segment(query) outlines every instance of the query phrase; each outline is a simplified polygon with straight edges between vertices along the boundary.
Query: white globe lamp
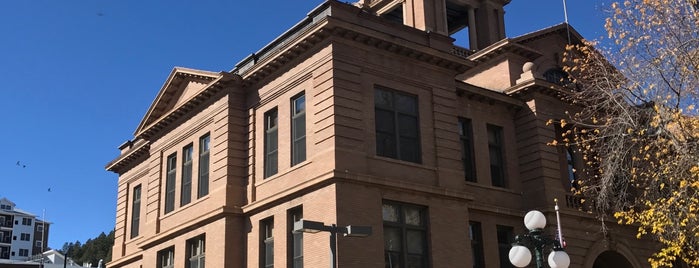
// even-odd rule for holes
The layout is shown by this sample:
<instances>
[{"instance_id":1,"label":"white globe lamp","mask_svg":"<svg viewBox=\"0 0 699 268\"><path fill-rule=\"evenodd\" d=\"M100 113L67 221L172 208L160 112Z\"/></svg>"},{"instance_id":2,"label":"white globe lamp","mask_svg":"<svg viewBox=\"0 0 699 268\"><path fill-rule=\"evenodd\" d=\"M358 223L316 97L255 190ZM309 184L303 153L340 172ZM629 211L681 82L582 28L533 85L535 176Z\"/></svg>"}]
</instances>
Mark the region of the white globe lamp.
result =
<instances>
[{"instance_id":1,"label":"white globe lamp","mask_svg":"<svg viewBox=\"0 0 699 268\"><path fill-rule=\"evenodd\" d=\"M526 267L531 262L532 256L530 250L526 247L519 245L515 245L510 249L509 254L508 256L510 261L514 266L519 267Z\"/></svg>"},{"instance_id":2,"label":"white globe lamp","mask_svg":"<svg viewBox=\"0 0 699 268\"><path fill-rule=\"evenodd\" d=\"M535 210L532 210L527 213L524 218L524 223L527 229L532 230L536 230L543 229L546 225L546 219L544 215L544 214L539 211Z\"/></svg>"},{"instance_id":3,"label":"white globe lamp","mask_svg":"<svg viewBox=\"0 0 699 268\"><path fill-rule=\"evenodd\" d=\"M570 258L568 254L564 251L560 250L554 250L549 254L548 259L548 263L551 268L568 268L570 264Z\"/></svg>"}]
</instances>

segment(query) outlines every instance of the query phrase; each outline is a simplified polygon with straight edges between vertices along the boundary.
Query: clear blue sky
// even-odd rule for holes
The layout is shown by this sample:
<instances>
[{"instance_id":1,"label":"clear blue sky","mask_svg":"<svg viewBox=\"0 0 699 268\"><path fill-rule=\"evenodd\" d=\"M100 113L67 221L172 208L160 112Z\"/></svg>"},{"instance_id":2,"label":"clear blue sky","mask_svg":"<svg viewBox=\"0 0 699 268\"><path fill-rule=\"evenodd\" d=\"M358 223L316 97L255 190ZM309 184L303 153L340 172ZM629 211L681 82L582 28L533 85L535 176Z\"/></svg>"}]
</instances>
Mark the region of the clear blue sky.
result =
<instances>
[{"instance_id":1,"label":"clear blue sky","mask_svg":"<svg viewBox=\"0 0 699 268\"><path fill-rule=\"evenodd\" d=\"M178 66L215 71L230 70L243 58L259 49L300 20L322 0L291 1L189 0L149 1L121 0L60 1L50 0L27 0L23 1L4 1L0 13L0 126L0 196L14 201L18 207L41 217L44 210L46 219L53 223L49 241L49 247L61 248L64 242L84 241L113 229L115 222L116 186L117 175L104 170L104 165L118 155L117 145L133 137L134 131L173 67ZM506 8L506 30L509 38L563 22L562 0L514 0ZM591 39L604 35L600 1L568 0L569 22L584 36Z\"/></svg>"}]
</instances>

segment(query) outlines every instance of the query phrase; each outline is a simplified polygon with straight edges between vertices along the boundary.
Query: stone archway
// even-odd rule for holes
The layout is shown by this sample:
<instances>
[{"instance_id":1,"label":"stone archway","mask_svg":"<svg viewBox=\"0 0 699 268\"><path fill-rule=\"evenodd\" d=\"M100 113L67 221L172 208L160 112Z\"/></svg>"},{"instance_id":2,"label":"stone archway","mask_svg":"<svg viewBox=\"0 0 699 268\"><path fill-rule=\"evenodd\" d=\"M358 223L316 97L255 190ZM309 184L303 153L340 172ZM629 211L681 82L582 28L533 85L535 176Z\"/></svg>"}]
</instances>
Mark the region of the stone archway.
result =
<instances>
[{"instance_id":1,"label":"stone archway","mask_svg":"<svg viewBox=\"0 0 699 268\"><path fill-rule=\"evenodd\" d=\"M631 268L635 267L620 253L613 251L609 250L603 252L597 256L592 267L595 268Z\"/></svg>"}]
</instances>

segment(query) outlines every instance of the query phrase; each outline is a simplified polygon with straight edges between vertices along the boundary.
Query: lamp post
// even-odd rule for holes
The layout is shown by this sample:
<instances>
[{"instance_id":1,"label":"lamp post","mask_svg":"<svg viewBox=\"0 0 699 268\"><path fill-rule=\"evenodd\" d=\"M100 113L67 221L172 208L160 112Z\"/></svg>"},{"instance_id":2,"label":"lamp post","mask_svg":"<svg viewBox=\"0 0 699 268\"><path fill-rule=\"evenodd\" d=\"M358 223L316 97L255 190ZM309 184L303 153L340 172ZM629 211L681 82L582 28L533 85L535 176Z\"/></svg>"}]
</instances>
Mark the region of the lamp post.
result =
<instances>
[{"instance_id":1,"label":"lamp post","mask_svg":"<svg viewBox=\"0 0 699 268\"><path fill-rule=\"evenodd\" d=\"M293 233L303 232L307 233L330 232L330 268L337 268L336 255L336 245L337 234L342 234L348 237L365 237L370 235L372 231L371 226L354 226L350 225L346 226L326 225L322 222L312 221L302 219L294 223Z\"/></svg>"},{"instance_id":2,"label":"lamp post","mask_svg":"<svg viewBox=\"0 0 699 268\"><path fill-rule=\"evenodd\" d=\"M515 242L509 253L509 259L511 263L517 267L524 267L529 265L532 257L530 249L534 249L537 268L544 268L543 256L545 247L551 248L551 252L548 257L548 263L551 268L567 268L570 263L570 259L568 255L561 246L561 244L558 240L552 239L548 236L543 234L543 230L546 225L546 219L542 212L534 210L527 213L524 218L524 223L530 234L519 235L515 237Z\"/></svg>"}]
</instances>

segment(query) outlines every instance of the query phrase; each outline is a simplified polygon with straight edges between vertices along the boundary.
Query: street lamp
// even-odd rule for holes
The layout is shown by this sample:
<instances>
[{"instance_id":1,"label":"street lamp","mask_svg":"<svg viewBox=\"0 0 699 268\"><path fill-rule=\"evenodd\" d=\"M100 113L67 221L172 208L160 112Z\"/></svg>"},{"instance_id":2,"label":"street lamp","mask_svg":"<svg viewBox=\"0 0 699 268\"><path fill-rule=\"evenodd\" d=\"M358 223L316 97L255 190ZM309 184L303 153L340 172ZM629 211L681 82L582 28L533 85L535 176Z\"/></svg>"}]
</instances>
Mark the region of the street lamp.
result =
<instances>
[{"instance_id":1,"label":"street lamp","mask_svg":"<svg viewBox=\"0 0 699 268\"><path fill-rule=\"evenodd\" d=\"M515 237L515 242L509 253L509 258L512 264L518 267L523 267L528 266L532 258L530 248L534 248L535 253L537 268L543 268L543 252L545 247L551 247L551 252L548 257L548 263L551 268L567 268L570 263L570 259L568 255L561 246L560 241L550 238L543 234L543 230L546 225L546 219L542 212L534 210L527 213L524 218L524 223L530 234L519 235Z\"/></svg>"},{"instance_id":2,"label":"street lamp","mask_svg":"<svg viewBox=\"0 0 699 268\"><path fill-rule=\"evenodd\" d=\"M330 233L330 268L337 268L336 257L336 236L338 233L348 237L366 237L371 235L372 230L370 226L354 226L350 225L346 226L326 225L322 222L312 221L302 219L294 223L293 232L298 233L298 232L315 233L321 232L321 231Z\"/></svg>"}]
</instances>

